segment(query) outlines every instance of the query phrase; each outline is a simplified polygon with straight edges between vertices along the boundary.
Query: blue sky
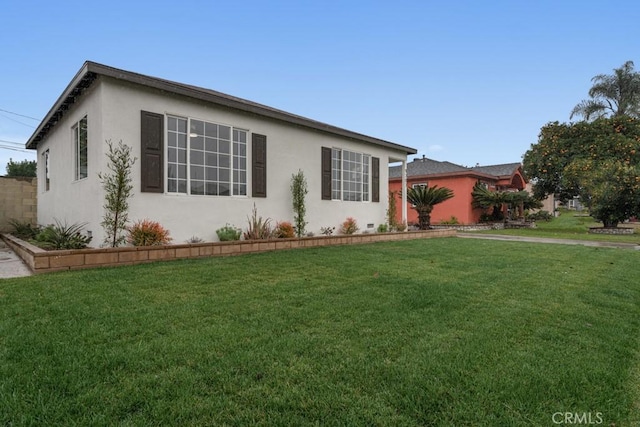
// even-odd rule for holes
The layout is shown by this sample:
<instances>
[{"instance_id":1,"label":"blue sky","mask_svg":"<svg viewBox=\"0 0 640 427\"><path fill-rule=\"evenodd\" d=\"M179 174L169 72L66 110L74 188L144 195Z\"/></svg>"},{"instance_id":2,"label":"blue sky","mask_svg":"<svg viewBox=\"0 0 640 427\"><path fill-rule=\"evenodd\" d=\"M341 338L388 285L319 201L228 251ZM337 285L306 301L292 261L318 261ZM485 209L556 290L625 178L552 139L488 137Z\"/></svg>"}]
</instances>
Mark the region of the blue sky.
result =
<instances>
[{"instance_id":1,"label":"blue sky","mask_svg":"<svg viewBox=\"0 0 640 427\"><path fill-rule=\"evenodd\" d=\"M2 63L0 70L0 174L4 173L7 160L36 159L33 152L18 151L39 122L13 113L42 119L86 59L132 71L213 89L368 135L416 148L419 155L469 166L517 162L537 137L541 126L551 121L568 121L570 110L586 96L594 74L608 73L628 60L638 61L640 2L621 0L613 7L602 1L364 1L205 1L157 2L111 1L92 4L77 1L47 2L26 0L5 2L1 11Z\"/></svg>"}]
</instances>

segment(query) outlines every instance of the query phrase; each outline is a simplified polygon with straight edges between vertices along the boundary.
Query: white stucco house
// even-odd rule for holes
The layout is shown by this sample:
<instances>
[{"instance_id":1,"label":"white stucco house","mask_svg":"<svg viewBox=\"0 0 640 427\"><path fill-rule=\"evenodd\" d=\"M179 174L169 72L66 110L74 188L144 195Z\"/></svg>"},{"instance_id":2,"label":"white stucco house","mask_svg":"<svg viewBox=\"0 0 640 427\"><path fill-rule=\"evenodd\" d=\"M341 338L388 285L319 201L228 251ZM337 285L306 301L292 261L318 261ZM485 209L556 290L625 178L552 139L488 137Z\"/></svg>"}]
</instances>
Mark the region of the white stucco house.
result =
<instances>
[{"instance_id":1,"label":"white stucco house","mask_svg":"<svg viewBox=\"0 0 640 427\"><path fill-rule=\"evenodd\" d=\"M362 230L371 229L384 222L388 205L388 164L394 162L406 163L407 155L416 153L415 149L340 128L215 91L122 70L92 62L86 62L55 103L26 144L27 148L38 151L38 224L49 224L57 220L72 223L86 223L85 229L93 236L92 246L99 246L105 237L100 225L103 215L104 194L98 174L108 172L107 141L129 145L136 159L133 170L134 195L130 200L129 217L131 221L148 218L159 222L171 232L174 242L181 243L193 236L209 241L217 240L215 231L227 223L245 229L254 204L260 215L275 221L293 221L292 198L290 188L292 174L302 169L307 180L309 192L306 199L308 230L318 234L321 227L338 226L348 217L354 217Z\"/></svg>"}]
</instances>

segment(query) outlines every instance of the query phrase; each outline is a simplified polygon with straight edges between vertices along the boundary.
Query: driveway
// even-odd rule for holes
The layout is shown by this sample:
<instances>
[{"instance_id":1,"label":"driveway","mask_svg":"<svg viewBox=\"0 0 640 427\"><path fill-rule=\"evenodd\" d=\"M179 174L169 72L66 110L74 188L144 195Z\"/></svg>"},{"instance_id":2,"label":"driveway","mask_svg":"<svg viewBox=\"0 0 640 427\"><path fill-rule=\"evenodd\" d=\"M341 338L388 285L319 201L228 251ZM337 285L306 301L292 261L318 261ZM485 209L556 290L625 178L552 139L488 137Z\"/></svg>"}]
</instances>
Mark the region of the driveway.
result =
<instances>
[{"instance_id":1,"label":"driveway","mask_svg":"<svg viewBox=\"0 0 640 427\"><path fill-rule=\"evenodd\" d=\"M23 277L32 275L31 271L15 253L9 248L5 244L1 239L0 241L0 279L6 278Z\"/></svg>"},{"instance_id":2,"label":"driveway","mask_svg":"<svg viewBox=\"0 0 640 427\"><path fill-rule=\"evenodd\" d=\"M458 232L456 237L494 240L542 243L577 245L596 247L619 248L640 250L640 245L629 243L620 243L582 240L561 239L534 237L528 237L505 235L482 234L470 233L462 233Z\"/></svg>"}]
</instances>

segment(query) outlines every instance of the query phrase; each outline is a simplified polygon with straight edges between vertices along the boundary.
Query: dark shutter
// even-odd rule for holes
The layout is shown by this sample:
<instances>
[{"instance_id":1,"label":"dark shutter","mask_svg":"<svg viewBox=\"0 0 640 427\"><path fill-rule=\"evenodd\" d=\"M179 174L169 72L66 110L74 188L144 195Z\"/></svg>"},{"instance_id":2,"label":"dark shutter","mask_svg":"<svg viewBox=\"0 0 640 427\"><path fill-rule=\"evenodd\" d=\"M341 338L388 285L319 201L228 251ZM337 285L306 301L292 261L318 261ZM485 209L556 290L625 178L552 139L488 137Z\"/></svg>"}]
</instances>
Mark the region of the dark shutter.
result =
<instances>
[{"instance_id":1,"label":"dark shutter","mask_svg":"<svg viewBox=\"0 0 640 427\"><path fill-rule=\"evenodd\" d=\"M332 200L332 187L331 189L332 181L332 152L331 148L325 147L321 147L321 168L322 172L321 185L321 200Z\"/></svg>"},{"instance_id":2,"label":"dark shutter","mask_svg":"<svg viewBox=\"0 0 640 427\"><path fill-rule=\"evenodd\" d=\"M252 197L267 197L267 145L267 137L264 135L256 134L252 134Z\"/></svg>"},{"instance_id":3,"label":"dark shutter","mask_svg":"<svg viewBox=\"0 0 640 427\"><path fill-rule=\"evenodd\" d=\"M163 173L164 167L163 163L164 141L164 115L143 111L141 111L141 181L142 183L141 192L149 192L160 193L164 192L164 178Z\"/></svg>"},{"instance_id":4,"label":"dark shutter","mask_svg":"<svg viewBox=\"0 0 640 427\"><path fill-rule=\"evenodd\" d=\"M372 202L380 202L380 159L372 156Z\"/></svg>"}]
</instances>

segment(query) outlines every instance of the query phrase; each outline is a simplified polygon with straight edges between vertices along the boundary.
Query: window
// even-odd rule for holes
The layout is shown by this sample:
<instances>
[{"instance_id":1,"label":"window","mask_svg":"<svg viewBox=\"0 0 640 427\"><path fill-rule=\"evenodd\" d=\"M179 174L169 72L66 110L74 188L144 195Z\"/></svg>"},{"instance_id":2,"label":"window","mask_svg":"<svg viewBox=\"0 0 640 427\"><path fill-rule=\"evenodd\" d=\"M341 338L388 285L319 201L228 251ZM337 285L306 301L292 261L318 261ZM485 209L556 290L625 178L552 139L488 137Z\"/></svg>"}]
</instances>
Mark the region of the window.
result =
<instances>
[{"instance_id":1,"label":"window","mask_svg":"<svg viewBox=\"0 0 640 427\"><path fill-rule=\"evenodd\" d=\"M247 131L200 120L168 116L167 125L167 191L171 193L184 193L194 195L217 195L221 196L240 195L247 195Z\"/></svg>"},{"instance_id":2,"label":"window","mask_svg":"<svg viewBox=\"0 0 640 427\"><path fill-rule=\"evenodd\" d=\"M50 172L49 153L49 149L47 149L42 155L43 159L44 169L44 189L45 191L49 191L50 187Z\"/></svg>"},{"instance_id":3,"label":"window","mask_svg":"<svg viewBox=\"0 0 640 427\"><path fill-rule=\"evenodd\" d=\"M88 149L87 126L87 116L85 116L77 123L72 127L74 141L75 161L75 180L87 178L88 174Z\"/></svg>"},{"instance_id":4,"label":"window","mask_svg":"<svg viewBox=\"0 0 640 427\"><path fill-rule=\"evenodd\" d=\"M336 200L353 201L369 201L370 185L370 166L371 156L366 154L359 153L332 148L332 170L331 177L332 199Z\"/></svg>"}]
</instances>

